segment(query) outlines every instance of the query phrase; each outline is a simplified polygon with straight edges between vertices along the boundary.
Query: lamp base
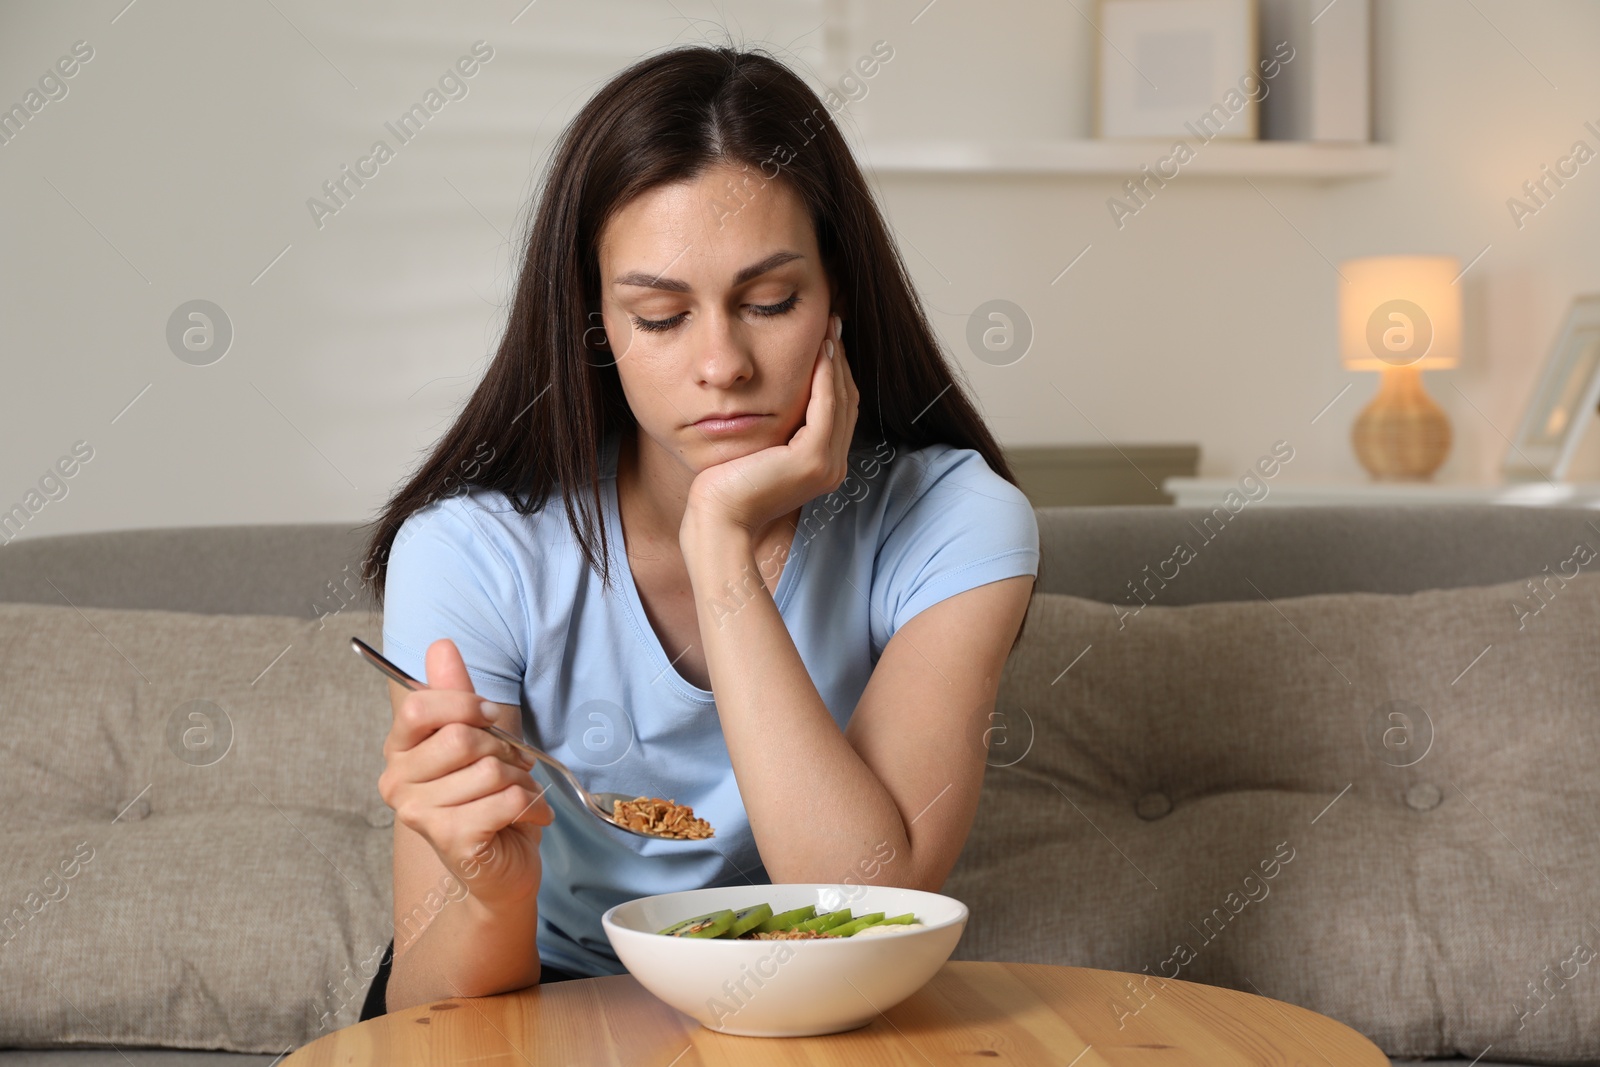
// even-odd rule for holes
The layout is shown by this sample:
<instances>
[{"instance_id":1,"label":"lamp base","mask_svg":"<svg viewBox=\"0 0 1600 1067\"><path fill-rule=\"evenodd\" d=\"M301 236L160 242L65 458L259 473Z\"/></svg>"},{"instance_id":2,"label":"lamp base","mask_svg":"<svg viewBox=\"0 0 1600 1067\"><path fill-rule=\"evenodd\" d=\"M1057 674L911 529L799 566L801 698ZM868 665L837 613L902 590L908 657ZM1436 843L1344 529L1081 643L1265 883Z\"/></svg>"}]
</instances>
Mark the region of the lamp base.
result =
<instances>
[{"instance_id":1,"label":"lamp base","mask_svg":"<svg viewBox=\"0 0 1600 1067\"><path fill-rule=\"evenodd\" d=\"M1450 452L1452 433L1448 417L1421 385L1421 372L1414 367L1385 367L1378 393L1357 418L1352 428L1351 440L1358 460L1375 480L1429 480Z\"/></svg>"}]
</instances>

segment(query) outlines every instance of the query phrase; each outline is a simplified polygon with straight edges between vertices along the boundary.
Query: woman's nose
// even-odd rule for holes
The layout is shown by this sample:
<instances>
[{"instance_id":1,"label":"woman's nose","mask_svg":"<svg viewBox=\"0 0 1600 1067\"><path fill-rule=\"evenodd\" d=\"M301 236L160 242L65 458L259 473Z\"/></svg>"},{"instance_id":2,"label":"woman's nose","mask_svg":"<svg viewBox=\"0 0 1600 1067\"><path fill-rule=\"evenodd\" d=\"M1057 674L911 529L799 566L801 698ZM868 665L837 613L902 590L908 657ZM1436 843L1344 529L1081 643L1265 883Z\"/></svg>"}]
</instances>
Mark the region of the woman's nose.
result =
<instances>
[{"instance_id":1,"label":"woman's nose","mask_svg":"<svg viewBox=\"0 0 1600 1067\"><path fill-rule=\"evenodd\" d=\"M740 336L737 322L729 317L712 315L702 319L701 335L694 339L698 374L701 381L708 385L725 388L753 375L754 364L746 339Z\"/></svg>"}]
</instances>

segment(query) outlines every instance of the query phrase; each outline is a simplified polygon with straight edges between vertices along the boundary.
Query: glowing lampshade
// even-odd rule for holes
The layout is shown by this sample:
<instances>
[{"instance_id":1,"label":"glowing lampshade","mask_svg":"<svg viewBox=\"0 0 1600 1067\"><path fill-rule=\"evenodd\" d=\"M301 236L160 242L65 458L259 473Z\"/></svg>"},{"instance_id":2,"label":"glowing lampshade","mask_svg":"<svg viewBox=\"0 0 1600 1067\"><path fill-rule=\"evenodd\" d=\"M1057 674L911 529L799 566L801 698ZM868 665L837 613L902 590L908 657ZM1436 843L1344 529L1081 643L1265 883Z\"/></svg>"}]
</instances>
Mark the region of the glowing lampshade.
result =
<instances>
[{"instance_id":1,"label":"glowing lampshade","mask_svg":"<svg viewBox=\"0 0 1600 1067\"><path fill-rule=\"evenodd\" d=\"M1391 367L1410 367L1417 370L1446 369L1457 366L1460 357L1462 306L1460 285L1454 283L1460 273L1460 261L1454 256L1395 255L1350 259L1340 263L1339 333L1342 364L1350 370L1381 370Z\"/></svg>"}]
</instances>

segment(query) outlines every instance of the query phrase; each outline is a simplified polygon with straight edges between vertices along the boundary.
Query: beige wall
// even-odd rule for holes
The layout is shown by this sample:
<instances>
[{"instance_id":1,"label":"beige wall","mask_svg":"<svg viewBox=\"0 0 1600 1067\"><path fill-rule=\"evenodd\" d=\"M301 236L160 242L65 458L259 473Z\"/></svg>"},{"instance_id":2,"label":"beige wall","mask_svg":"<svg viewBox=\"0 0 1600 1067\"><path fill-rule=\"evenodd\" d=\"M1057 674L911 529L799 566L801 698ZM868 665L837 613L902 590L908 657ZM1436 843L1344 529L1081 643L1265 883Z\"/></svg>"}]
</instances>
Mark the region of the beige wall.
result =
<instances>
[{"instance_id":1,"label":"beige wall","mask_svg":"<svg viewBox=\"0 0 1600 1067\"><path fill-rule=\"evenodd\" d=\"M737 43L767 43L823 84L836 76L825 43L849 59L885 39L895 54L845 114L852 136L1075 137L1088 134L1092 29L1071 3L941 0L930 7L888 2L569 3L540 0L511 22L521 2L432 5L215 4L112 0L88 5L9 4L0 9L0 105L9 106L80 39L95 53L16 139L0 147L0 355L5 375L0 442L0 510L17 503L80 440L94 452L22 535L168 525L365 519L453 416L495 343L515 263L511 250L544 152L561 125L602 81L637 55L730 30ZM1004 443L1200 442L1203 474L1233 477L1282 437L1296 446L1295 479L1357 475L1347 428L1377 380L1341 370L1335 353L1333 260L1383 252L1488 253L1466 277L1468 352L1460 370L1427 374L1429 388L1454 419L1458 444L1440 477L1473 478L1494 470L1572 295L1600 289L1600 162L1587 167L1519 232L1505 202L1600 119L1600 5L1588 0L1376 0L1377 136L1397 149L1392 175L1340 184L1180 175L1119 232L1104 205L1120 181L1106 176L883 176L883 203L936 323ZM495 53L416 137L319 230L304 204L479 39ZM988 367L964 349L967 312L996 296L1025 307L1038 333L1032 352L1013 367ZM180 362L164 338L171 311L193 298L220 304L237 331L230 352L209 367ZM1600 478L1600 432L1590 431L1574 475ZM1050 283L1087 244L1093 248L1058 284ZM1312 426L1311 419L1352 380L1356 384Z\"/></svg>"}]
</instances>

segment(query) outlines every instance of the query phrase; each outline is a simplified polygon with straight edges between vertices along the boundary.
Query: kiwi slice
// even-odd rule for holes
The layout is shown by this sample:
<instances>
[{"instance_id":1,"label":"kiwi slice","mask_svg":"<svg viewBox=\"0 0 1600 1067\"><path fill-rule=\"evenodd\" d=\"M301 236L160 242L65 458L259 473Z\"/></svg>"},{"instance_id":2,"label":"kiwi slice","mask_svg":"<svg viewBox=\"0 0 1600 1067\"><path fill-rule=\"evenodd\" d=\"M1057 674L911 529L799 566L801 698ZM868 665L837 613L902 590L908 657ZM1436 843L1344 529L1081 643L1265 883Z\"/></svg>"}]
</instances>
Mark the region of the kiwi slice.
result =
<instances>
[{"instance_id":1,"label":"kiwi slice","mask_svg":"<svg viewBox=\"0 0 1600 1067\"><path fill-rule=\"evenodd\" d=\"M772 932L789 930L798 924L815 916L816 912L814 905L806 905L800 908L773 915L755 927L756 932Z\"/></svg>"},{"instance_id":2,"label":"kiwi slice","mask_svg":"<svg viewBox=\"0 0 1600 1067\"><path fill-rule=\"evenodd\" d=\"M884 911L865 914L825 931L831 936L848 937L860 930L883 921L885 915Z\"/></svg>"},{"instance_id":3,"label":"kiwi slice","mask_svg":"<svg viewBox=\"0 0 1600 1067\"><path fill-rule=\"evenodd\" d=\"M852 917L849 907L832 912L824 913L797 924L793 929L801 931L822 932L827 931L834 927L850 921Z\"/></svg>"},{"instance_id":4,"label":"kiwi slice","mask_svg":"<svg viewBox=\"0 0 1600 1067\"><path fill-rule=\"evenodd\" d=\"M772 917L772 910L770 905L765 902L736 911L733 923L721 936L729 938L736 938L756 927Z\"/></svg>"},{"instance_id":5,"label":"kiwi slice","mask_svg":"<svg viewBox=\"0 0 1600 1067\"><path fill-rule=\"evenodd\" d=\"M735 912L730 909L724 909L683 920L659 931L661 935L684 937L714 938L720 936L732 926L735 920Z\"/></svg>"}]
</instances>

